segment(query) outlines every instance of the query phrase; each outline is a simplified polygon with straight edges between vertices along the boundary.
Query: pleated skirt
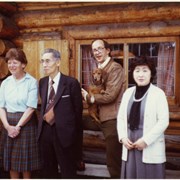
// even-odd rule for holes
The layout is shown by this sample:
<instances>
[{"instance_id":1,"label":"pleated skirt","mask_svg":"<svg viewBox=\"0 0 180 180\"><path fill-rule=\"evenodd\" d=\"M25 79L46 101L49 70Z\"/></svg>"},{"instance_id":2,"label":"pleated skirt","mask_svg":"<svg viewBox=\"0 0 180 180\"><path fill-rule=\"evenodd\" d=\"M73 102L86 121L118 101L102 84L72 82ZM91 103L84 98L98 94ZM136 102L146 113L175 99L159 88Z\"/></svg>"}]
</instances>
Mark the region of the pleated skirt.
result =
<instances>
[{"instance_id":1,"label":"pleated skirt","mask_svg":"<svg viewBox=\"0 0 180 180\"><path fill-rule=\"evenodd\" d=\"M164 179L165 177L165 163L155 164L151 164L143 163L142 160L142 151L136 150L138 149L128 150L128 157L127 161L122 161L121 172L121 179ZM142 137L142 129L140 129L132 131L129 128L128 130L128 134L130 139L134 142L141 137Z\"/></svg>"},{"instance_id":2,"label":"pleated skirt","mask_svg":"<svg viewBox=\"0 0 180 180\"><path fill-rule=\"evenodd\" d=\"M16 138L12 138L8 136L7 130L3 128L1 138L0 154L2 159L2 166L6 172L11 170L19 172L31 171L40 169L41 167L41 162L40 158L39 149L36 138L37 138L37 119L35 115L33 115L29 121L21 128L20 133ZM7 118L10 125L14 125L15 126L18 122L23 114L24 113L7 113Z\"/></svg>"}]
</instances>

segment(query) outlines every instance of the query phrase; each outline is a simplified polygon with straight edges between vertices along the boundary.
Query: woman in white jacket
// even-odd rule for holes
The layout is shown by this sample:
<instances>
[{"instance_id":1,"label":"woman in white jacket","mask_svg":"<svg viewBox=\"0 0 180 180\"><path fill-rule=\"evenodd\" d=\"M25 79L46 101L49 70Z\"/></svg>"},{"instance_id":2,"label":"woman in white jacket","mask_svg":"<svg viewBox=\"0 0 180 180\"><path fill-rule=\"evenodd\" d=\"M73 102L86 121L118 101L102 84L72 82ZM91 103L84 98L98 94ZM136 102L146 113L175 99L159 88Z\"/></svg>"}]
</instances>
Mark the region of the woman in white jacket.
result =
<instances>
[{"instance_id":1,"label":"woman in white jacket","mask_svg":"<svg viewBox=\"0 0 180 180\"><path fill-rule=\"evenodd\" d=\"M164 132L168 126L169 122L169 112L168 105L165 94L162 90L151 83L156 74L156 70L154 65L152 61L142 57L135 59L131 66L131 72L136 85L133 87L127 89L124 94L122 100L118 113L117 126L119 141L123 144L122 161L121 174L121 178L126 179L124 178L131 179L129 178L138 179L148 179L165 178L165 163L166 159L165 150L165 141Z\"/></svg>"}]
</instances>

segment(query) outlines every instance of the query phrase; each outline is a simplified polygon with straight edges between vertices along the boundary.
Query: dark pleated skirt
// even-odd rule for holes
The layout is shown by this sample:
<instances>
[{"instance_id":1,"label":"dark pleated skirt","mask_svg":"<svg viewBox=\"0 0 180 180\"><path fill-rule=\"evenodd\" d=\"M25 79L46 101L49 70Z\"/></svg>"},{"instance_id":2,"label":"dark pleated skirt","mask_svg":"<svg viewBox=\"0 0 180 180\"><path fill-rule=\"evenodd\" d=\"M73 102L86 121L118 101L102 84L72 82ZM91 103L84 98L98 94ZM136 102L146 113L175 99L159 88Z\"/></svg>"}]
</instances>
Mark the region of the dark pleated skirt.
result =
<instances>
[{"instance_id":1,"label":"dark pleated skirt","mask_svg":"<svg viewBox=\"0 0 180 180\"><path fill-rule=\"evenodd\" d=\"M38 145L36 140L37 134L37 119L35 115L33 115L31 119L28 123L21 128L20 133L16 138L10 138L7 133L6 129L3 128L2 133L1 140L1 144L0 151L2 159L2 165L5 171L7 171L11 170L20 172L31 171L40 169L41 165L39 151ZM15 126L18 122L23 114L24 113L7 113L7 118L10 125L14 125Z\"/></svg>"}]
</instances>

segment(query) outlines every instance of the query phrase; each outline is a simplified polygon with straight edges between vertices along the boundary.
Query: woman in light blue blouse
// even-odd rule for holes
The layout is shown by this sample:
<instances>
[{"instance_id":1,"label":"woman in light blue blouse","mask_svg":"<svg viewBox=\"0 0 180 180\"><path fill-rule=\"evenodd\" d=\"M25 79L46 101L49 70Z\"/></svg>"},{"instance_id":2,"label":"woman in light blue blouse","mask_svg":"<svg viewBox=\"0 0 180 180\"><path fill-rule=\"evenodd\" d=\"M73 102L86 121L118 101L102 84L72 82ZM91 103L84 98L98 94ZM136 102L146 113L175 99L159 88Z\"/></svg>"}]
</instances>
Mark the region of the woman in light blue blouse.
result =
<instances>
[{"instance_id":1,"label":"woman in light blue blouse","mask_svg":"<svg viewBox=\"0 0 180 180\"><path fill-rule=\"evenodd\" d=\"M27 60L24 52L20 49L13 48L8 51L6 55L6 59L11 76L7 77L2 83L0 89L0 117L3 124L3 130L1 140L1 152L3 163L3 167L5 171L10 171L10 177L14 179L15 178L20 178L20 173L22 173L23 178L29 179L31 176L31 171L39 169L40 167L39 153L37 144L36 139L37 123L37 119L35 115L35 109L37 108L38 96L38 89L37 80L33 78L30 74L26 73L24 70L27 64Z\"/></svg>"}]
</instances>

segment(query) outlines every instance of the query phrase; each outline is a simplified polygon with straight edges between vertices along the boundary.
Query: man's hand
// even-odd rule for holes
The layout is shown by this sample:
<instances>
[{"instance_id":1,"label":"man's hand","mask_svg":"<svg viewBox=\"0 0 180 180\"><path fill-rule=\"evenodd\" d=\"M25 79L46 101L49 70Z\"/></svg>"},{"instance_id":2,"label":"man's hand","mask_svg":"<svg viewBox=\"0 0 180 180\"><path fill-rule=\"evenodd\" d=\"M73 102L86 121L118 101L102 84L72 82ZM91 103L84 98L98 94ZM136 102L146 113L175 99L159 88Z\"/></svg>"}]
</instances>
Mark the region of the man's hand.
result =
<instances>
[{"instance_id":1,"label":"man's hand","mask_svg":"<svg viewBox=\"0 0 180 180\"><path fill-rule=\"evenodd\" d=\"M85 89L81 88L81 92L83 97L85 101L87 101L87 97L88 93Z\"/></svg>"}]
</instances>

